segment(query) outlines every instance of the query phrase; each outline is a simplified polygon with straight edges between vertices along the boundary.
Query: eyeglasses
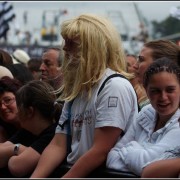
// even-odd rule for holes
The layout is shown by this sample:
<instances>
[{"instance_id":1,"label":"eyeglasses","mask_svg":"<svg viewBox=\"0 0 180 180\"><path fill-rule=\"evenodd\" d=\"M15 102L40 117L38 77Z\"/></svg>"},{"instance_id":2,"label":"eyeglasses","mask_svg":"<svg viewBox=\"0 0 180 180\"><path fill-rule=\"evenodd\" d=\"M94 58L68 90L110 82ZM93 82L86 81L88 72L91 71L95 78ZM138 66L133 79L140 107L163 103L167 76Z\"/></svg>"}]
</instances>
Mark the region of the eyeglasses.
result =
<instances>
[{"instance_id":1,"label":"eyeglasses","mask_svg":"<svg viewBox=\"0 0 180 180\"><path fill-rule=\"evenodd\" d=\"M15 97L10 98L12 97L8 97L3 99L0 101L0 106L2 106L2 104L6 106L8 106L12 104L15 100Z\"/></svg>"}]
</instances>

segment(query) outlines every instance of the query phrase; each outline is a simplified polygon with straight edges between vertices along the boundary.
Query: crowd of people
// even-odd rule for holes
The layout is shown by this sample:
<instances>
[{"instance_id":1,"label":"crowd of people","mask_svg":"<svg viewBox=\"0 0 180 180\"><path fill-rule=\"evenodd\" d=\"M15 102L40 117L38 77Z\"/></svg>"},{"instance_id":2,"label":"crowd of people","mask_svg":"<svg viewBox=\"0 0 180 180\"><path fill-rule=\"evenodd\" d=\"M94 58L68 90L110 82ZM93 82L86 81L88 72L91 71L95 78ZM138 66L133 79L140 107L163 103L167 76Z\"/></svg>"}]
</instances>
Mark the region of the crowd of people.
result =
<instances>
[{"instance_id":1,"label":"crowd of people","mask_svg":"<svg viewBox=\"0 0 180 180\"><path fill-rule=\"evenodd\" d=\"M170 40L153 40L145 42L138 55L134 54L126 54L123 48L123 43L114 25L107 18L91 14L83 14L77 17L64 21L61 26L61 34L64 40L62 45L45 49L41 57L31 57L20 49L11 54L0 49L0 170L0 177L5 178L19 177L26 178L82 178L88 177L95 170L100 167L113 170L132 173L138 177L165 178L179 177L180 171L179 154L180 144L179 137L180 129L180 47ZM72 167L66 172L61 172L60 166L67 163Z\"/></svg>"}]
</instances>

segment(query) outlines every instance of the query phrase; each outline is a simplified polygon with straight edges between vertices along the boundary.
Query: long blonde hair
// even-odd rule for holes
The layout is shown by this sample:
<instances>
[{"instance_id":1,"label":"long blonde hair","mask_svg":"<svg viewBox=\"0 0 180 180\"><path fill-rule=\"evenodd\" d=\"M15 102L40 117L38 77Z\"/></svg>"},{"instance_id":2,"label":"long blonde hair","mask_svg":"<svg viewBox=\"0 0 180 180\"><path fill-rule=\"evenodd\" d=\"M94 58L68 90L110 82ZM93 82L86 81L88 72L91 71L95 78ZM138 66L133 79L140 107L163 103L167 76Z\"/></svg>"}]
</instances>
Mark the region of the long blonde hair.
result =
<instances>
[{"instance_id":1,"label":"long blonde hair","mask_svg":"<svg viewBox=\"0 0 180 180\"><path fill-rule=\"evenodd\" d=\"M69 101L75 98L79 93L87 92L89 98L91 97L92 87L101 79L106 68L109 68L122 74L128 78L132 75L127 73L127 66L125 58L124 50L122 46L120 36L114 26L105 18L99 16L87 14L83 14L76 18L63 22L61 29L61 34L65 41L65 45L69 41L78 41L76 50L79 51L74 55L65 51L65 58L62 65L62 71L64 76L63 83L61 90L62 90L61 99Z\"/></svg>"}]
</instances>

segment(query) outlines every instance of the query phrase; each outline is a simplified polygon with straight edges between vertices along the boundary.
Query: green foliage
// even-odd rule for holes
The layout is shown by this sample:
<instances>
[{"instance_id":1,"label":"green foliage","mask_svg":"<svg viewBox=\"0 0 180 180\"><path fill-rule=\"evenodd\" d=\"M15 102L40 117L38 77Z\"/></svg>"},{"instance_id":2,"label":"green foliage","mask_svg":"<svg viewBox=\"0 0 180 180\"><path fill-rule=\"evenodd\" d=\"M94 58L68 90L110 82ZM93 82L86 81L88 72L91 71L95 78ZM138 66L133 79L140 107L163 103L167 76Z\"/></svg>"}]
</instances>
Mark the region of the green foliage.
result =
<instances>
[{"instance_id":1,"label":"green foliage","mask_svg":"<svg viewBox=\"0 0 180 180\"><path fill-rule=\"evenodd\" d=\"M170 16L168 17L164 20L160 22L154 21L152 21L153 28L153 32L155 33L153 35L156 39L156 35L157 37L158 35L164 37L162 36L166 36L177 33L180 33L180 20L176 18Z\"/></svg>"}]
</instances>

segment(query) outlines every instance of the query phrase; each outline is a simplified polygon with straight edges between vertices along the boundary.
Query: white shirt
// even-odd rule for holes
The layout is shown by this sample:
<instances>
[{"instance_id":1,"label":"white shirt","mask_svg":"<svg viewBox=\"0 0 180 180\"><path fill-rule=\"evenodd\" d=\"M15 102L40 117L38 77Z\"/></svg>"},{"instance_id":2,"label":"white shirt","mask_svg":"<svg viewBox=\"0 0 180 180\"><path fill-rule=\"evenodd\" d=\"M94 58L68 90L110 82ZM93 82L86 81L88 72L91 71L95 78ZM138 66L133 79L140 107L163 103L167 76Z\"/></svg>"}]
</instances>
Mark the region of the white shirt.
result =
<instances>
[{"instance_id":1,"label":"white shirt","mask_svg":"<svg viewBox=\"0 0 180 180\"><path fill-rule=\"evenodd\" d=\"M116 169L117 170L134 172L135 174L140 175L145 164L153 160L159 156L165 151L180 144L179 138L180 136L180 129L178 120L180 116L180 109L178 109L174 115L170 119L163 128L153 132L156 122L156 112L153 107L149 104L142 109L139 114L137 118L127 132L123 137L109 153L106 164L108 168Z\"/></svg>"},{"instance_id":2,"label":"white shirt","mask_svg":"<svg viewBox=\"0 0 180 180\"><path fill-rule=\"evenodd\" d=\"M94 138L94 134L95 128L99 128L107 126L116 127L120 128L125 132L137 115L138 111L137 102L137 98L134 90L132 86L129 81L123 78L117 77L111 79L107 81L105 86L102 90L98 96L97 95L99 89L106 78L112 74L117 73L109 69L107 69L100 83L93 87L91 99L90 97L89 101L86 94L82 95L78 95L73 102L71 110L71 126L72 144L71 146L72 152L68 155L67 160L69 163L74 164L80 156L81 156L85 153L92 147ZM67 119L68 115L68 103L65 103L59 122L61 124ZM63 130L57 125L56 133L67 133L67 125Z\"/></svg>"}]
</instances>

